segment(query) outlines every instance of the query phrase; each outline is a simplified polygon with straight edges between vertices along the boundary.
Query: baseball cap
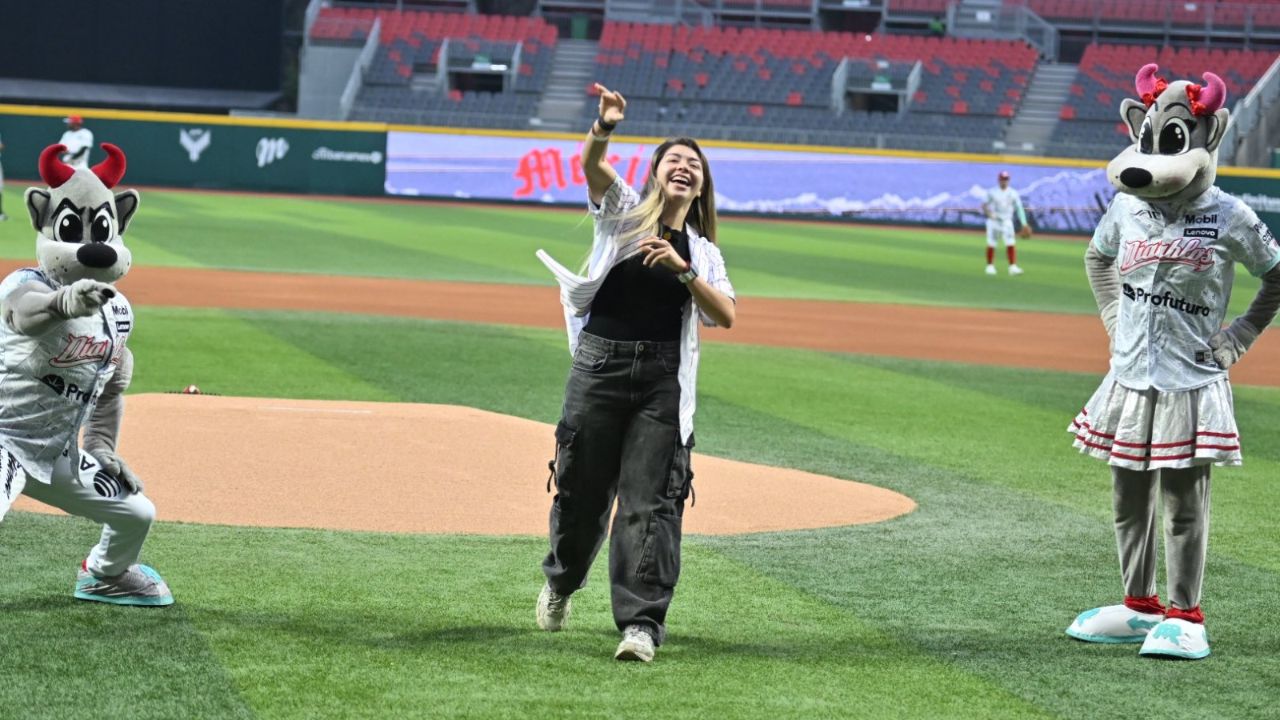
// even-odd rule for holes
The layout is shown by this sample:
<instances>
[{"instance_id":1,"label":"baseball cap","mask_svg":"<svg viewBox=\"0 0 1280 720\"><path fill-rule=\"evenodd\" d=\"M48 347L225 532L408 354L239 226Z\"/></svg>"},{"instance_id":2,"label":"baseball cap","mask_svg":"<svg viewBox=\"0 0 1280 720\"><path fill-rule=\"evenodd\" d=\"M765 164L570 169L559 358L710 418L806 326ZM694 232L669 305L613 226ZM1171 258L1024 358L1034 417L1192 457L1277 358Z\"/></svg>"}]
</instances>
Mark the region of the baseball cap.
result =
<instances>
[{"instance_id":1,"label":"baseball cap","mask_svg":"<svg viewBox=\"0 0 1280 720\"><path fill-rule=\"evenodd\" d=\"M1010 173L1007 171L1001 171L998 175L998 179L1005 180L1010 179Z\"/></svg>"},{"instance_id":2,"label":"baseball cap","mask_svg":"<svg viewBox=\"0 0 1280 720\"><path fill-rule=\"evenodd\" d=\"M70 115L64 119L64 123L68 124L77 123L83 123L82 117L78 115Z\"/></svg>"}]
</instances>

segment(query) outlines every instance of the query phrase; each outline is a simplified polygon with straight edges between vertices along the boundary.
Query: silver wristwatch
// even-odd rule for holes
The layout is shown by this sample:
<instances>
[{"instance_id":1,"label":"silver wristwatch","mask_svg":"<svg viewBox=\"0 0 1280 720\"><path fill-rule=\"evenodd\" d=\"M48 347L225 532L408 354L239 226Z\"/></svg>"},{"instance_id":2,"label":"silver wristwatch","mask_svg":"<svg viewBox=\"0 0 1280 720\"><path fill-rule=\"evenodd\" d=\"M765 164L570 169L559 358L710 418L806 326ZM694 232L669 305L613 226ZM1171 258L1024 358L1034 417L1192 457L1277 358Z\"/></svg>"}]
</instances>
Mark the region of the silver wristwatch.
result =
<instances>
[{"instance_id":1,"label":"silver wristwatch","mask_svg":"<svg viewBox=\"0 0 1280 720\"><path fill-rule=\"evenodd\" d=\"M677 279L684 284L688 284L698 277L698 273L690 263L688 269L688 270L677 275Z\"/></svg>"}]
</instances>

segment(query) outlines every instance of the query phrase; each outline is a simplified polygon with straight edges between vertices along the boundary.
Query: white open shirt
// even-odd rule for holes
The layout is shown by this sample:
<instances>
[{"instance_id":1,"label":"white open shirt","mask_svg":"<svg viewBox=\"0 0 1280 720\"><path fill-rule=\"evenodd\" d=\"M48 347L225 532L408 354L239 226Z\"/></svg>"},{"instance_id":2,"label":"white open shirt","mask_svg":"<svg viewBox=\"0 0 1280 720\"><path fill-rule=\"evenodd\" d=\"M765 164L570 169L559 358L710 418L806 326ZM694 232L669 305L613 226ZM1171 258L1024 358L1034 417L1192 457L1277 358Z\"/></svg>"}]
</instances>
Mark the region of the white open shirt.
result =
<instances>
[{"instance_id":1,"label":"white open shirt","mask_svg":"<svg viewBox=\"0 0 1280 720\"><path fill-rule=\"evenodd\" d=\"M638 253L644 236L622 247L618 241L628 228L622 221L623 215L640 202L640 194L618 176L605 193L599 207L588 201L588 209L594 219L594 238L586 276L581 276L566 268L540 249L536 255L553 274L560 286L571 354L576 351L578 336L587 323L594 298L612 268ZM688 443L693 431L699 346L698 324L695 320L695 309L704 325L715 327L715 323L708 315L700 311L690 297L685 306L682 325L678 379L680 390L679 422L682 442ZM686 224L692 266L708 284L736 301L719 248Z\"/></svg>"}]
</instances>

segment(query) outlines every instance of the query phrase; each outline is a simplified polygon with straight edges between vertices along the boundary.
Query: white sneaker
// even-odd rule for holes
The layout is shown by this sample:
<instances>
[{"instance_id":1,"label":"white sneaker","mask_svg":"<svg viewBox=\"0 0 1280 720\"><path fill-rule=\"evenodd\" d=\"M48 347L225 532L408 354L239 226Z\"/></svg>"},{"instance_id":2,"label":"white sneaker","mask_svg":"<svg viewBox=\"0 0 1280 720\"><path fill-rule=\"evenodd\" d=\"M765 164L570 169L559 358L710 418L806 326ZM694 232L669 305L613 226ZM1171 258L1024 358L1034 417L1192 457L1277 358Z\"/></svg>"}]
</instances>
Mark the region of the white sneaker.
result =
<instances>
[{"instance_id":1,"label":"white sneaker","mask_svg":"<svg viewBox=\"0 0 1280 720\"><path fill-rule=\"evenodd\" d=\"M652 635L640 625L628 625L623 632L623 638L615 653L615 659L621 661L629 661L650 662L654 659L655 649Z\"/></svg>"},{"instance_id":2,"label":"white sneaker","mask_svg":"<svg viewBox=\"0 0 1280 720\"><path fill-rule=\"evenodd\" d=\"M988 275L996 275L997 271L994 265L988 264L986 267L985 273Z\"/></svg>"},{"instance_id":3,"label":"white sneaker","mask_svg":"<svg viewBox=\"0 0 1280 720\"><path fill-rule=\"evenodd\" d=\"M0 211L0 221L6 221L8 220L8 216Z\"/></svg>"},{"instance_id":4,"label":"white sneaker","mask_svg":"<svg viewBox=\"0 0 1280 720\"><path fill-rule=\"evenodd\" d=\"M1148 637L1148 633L1163 621L1163 614L1140 613L1121 604L1092 609L1081 613L1065 631L1067 635L1086 642L1105 643L1135 643L1142 642Z\"/></svg>"},{"instance_id":5,"label":"white sneaker","mask_svg":"<svg viewBox=\"0 0 1280 720\"><path fill-rule=\"evenodd\" d=\"M1153 628L1147 636L1140 651L1140 655L1186 659L1202 659L1210 654L1207 632L1204 625L1177 618L1171 618L1163 621Z\"/></svg>"},{"instance_id":6,"label":"white sneaker","mask_svg":"<svg viewBox=\"0 0 1280 720\"><path fill-rule=\"evenodd\" d=\"M571 612L571 597L567 595L561 595L553 591L548 584L545 584L539 595L536 606L536 620L538 628L548 631L558 631L563 629Z\"/></svg>"},{"instance_id":7,"label":"white sneaker","mask_svg":"<svg viewBox=\"0 0 1280 720\"><path fill-rule=\"evenodd\" d=\"M1024 271L1016 264L1009 265L1008 271L1011 276L1021 275Z\"/></svg>"}]
</instances>

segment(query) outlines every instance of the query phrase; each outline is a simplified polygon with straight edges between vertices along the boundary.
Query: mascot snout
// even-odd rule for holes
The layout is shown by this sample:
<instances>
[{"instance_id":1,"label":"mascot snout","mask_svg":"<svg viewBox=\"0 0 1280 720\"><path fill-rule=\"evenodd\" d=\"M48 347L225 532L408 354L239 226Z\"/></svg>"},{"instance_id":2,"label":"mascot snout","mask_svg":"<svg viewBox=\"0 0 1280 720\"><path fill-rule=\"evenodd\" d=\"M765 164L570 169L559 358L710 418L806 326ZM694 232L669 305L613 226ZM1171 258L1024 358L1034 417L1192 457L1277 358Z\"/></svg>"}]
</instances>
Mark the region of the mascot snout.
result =
<instances>
[{"instance_id":1,"label":"mascot snout","mask_svg":"<svg viewBox=\"0 0 1280 720\"><path fill-rule=\"evenodd\" d=\"M1131 167L1123 170L1120 174L1120 181L1126 186L1130 188L1140 188L1148 186L1152 183L1153 177L1151 173L1144 169Z\"/></svg>"},{"instance_id":2,"label":"mascot snout","mask_svg":"<svg viewBox=\"0 0 1280 720\"><path fill-rule=\"evenodd\" d=\"M104 243L99 242L80 246L76 253L76 257L79 262L87 267L94 268L110 268L117 262L118 254L112 247Z\"/></svg>"}]
</instances>

